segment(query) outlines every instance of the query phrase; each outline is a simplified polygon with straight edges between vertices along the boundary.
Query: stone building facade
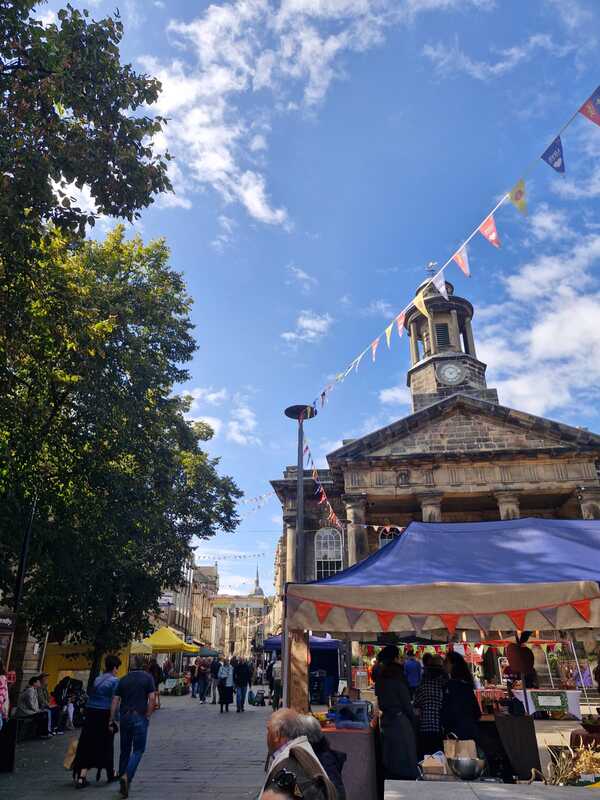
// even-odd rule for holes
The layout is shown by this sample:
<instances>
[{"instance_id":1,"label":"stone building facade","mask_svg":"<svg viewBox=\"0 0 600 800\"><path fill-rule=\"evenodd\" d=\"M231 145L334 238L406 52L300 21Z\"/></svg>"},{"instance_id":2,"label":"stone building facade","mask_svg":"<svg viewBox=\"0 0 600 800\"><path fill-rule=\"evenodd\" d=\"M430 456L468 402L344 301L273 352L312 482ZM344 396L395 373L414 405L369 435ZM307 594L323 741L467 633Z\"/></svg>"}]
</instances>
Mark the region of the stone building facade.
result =
<instances>
[{"instance_id":1,"label":"stone building facade","mask_svg":"<svg viewBox=\"0 0 600 800\"><path fill-rule=\"evenodd\" d=\"M414 307L404 316L412 363L407 375L414 413L358 439L348 441L327 457L329 468L318 473L339 520L345 521L343 532L329 526L315 497L315 486L309 471L304 472L305 522L305 562L301 571L296 560L296 467L286 467L282 478L271 481L283 508L283 533L276 551L275 576L277 597L282 597L286 581L320 579L363 559L391 540L411 521L436 522L487 521L525 516L563 518L600 518L600 435L500 405L496 390L486 385L486 365L478 360L472 327L473 307L466 299L454 296L452 284L446 283L447 299L430 284L425 290L426 316Z\"/></svg>"}]
</instances>

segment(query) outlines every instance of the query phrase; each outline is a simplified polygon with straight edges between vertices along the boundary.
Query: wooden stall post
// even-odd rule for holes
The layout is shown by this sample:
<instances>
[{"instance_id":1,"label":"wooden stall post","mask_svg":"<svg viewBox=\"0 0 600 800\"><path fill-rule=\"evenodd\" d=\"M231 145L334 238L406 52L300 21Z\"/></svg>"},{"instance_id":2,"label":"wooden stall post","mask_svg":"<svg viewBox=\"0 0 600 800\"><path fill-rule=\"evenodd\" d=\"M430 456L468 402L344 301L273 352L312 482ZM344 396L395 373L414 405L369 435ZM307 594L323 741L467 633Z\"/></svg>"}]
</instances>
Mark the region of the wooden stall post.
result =
<instances>
[{"instance_id":1,"label":"wooden stall post","mask_svg":"<svg viewBox=\"0 0 600 800\"><path fill-rule=\"evenodd\" d=\"M288 673L287 678L288 688L288 701L289 707L293 708L300 713L307 713L309 709L309 633L301 630L288 631L289 645Z\"/></svg>"}]
</instances>

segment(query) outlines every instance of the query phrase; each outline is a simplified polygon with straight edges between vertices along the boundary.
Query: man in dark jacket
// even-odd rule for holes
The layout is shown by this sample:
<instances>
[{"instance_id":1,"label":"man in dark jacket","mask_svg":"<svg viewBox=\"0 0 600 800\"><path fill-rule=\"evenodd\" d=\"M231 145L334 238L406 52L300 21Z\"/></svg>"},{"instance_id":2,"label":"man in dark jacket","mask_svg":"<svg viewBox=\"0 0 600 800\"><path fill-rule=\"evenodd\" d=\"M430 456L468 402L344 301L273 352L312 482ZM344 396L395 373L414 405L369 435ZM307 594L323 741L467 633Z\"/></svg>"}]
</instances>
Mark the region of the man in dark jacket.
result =
<instances>
[{"instance_id":1,"label":"man in dark jacket","mask_svg":"<svg viewBox=\"0 0 600 800\"><path fill-rule=\"evenodd\" d=\"M327 775L336 788L338 800L346 800L346 794L342 776L342 770L347 758L345 753L331 749L330 745L323 733L320 725L317 719L311 715L301 715L301 722L304 733L308 740Z\"/></svg>"},{"instance_id":2,"label":"man in dark jacket","mask_svg":"<svg viewBox=\"0 0 600 800\"><path fill-rule=\"evenodd\" d=\"M234 672L233 676L234 682L234 686L236 690L236 697L237 713L244 712L244 708L247 690L251 683L251 679L252 673L250 667L246 661L242 659L238 659L234 667Z\"/></svg>"},{"instance_id":3,"label":"man in dark jacket","mask_svg":"<svg viewBox=\"0 0 600 800\"><path fill-rule=\"evenodd\" d=\"M218 676L221 663L218 657L214 657L210 665L211 686L211 690L212 704L216 704L217 691L218 685Z\"/></svg>"}]
</instances>

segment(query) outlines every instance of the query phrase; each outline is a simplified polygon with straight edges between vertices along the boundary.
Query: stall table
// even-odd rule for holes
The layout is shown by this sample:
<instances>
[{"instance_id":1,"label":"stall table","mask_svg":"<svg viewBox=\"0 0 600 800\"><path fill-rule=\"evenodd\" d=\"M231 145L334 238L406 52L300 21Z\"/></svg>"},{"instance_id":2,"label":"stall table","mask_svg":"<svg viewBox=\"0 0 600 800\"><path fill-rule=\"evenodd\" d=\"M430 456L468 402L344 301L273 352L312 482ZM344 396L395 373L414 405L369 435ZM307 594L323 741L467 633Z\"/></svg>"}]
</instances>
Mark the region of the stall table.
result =
<instances>
[{"instance_id":1,"label":"stall table","mask_svg":"<svg viewBox=\"0 0 600 800\"><path fill-rule=\"evenodd\" d=\"M551 689L527 689L527 695L529 706L529 712L534 713L538 708L534 701L534 696L536 696L539 704L544 706L544 710L561 710L560 695L566 696L568 713L577 719L581 719L580 700L581 694L581 690ZM518 690L514 689L513 693L515 697L524 703L523 690ZM550 698L557 698L553 703ZM548 698L548 702L542 701Z\"/></svg>"},{"instance_id":2,"label":"stall table","mask_svg":"<svg viewBox=\"0 0 600 800\"><path fill-rule=\"evenodd\" d=\"M373 728L355 729L338 729L332 726L323 728L323 732L331 748L347 754L342 774L346 792L347 800L377 800L378 795L376 751L375 737L376 733Z\"/></svg>"}]
</instances>

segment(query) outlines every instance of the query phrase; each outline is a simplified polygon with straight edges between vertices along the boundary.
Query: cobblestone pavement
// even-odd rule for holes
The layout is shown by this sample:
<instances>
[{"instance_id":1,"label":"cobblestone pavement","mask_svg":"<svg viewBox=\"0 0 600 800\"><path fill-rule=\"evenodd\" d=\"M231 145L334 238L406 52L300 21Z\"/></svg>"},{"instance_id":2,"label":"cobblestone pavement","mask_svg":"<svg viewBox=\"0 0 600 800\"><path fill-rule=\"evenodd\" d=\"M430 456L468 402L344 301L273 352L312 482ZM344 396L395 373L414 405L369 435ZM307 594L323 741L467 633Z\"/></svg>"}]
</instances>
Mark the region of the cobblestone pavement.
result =
<instances>
[{"instance_id":1,"label":"cobblestone pavement","mask_svg":"<svg viewBox=\"0 0 600 800\"><path fill-rule=\"evenodd\" d=\"M188 697L162 697L162 707L151 720L147 749L131 788L130 798L148 800L248 800L256 796L262 782L266 748L266 724L270 711L269 707L250 707L242 714L236 713L234 704L228 714L220 714L218 705L202 704ZM18 745L16 771L11 775L0 774L0 799L5 800L73 800L76 793L68 773L62 765L70 736L66 735L47 740L31 741ZM115 800L120 797L117 784L106 785L105 780L96 785L94 771L87 779L92 779L85 793L86 800ZM118 740L115 749L116 764L118 753Z\"/></svg>"}]
</instances>

